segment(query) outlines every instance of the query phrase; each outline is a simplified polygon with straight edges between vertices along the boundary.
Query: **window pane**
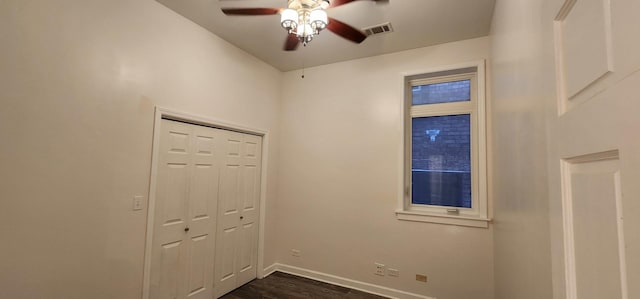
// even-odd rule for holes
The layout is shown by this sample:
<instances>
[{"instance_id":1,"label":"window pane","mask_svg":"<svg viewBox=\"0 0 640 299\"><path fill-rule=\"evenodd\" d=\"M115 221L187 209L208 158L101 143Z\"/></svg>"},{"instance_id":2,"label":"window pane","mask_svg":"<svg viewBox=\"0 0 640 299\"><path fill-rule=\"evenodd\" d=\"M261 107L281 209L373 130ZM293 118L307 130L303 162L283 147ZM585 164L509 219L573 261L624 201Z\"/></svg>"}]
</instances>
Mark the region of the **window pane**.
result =
<instances>
[{"instance_id":1,"label":"window pane","mask_svg":"<svg viewBox=\"0 0 640 299\"><path fill-rule=\"evenodd\" d=\"M470 114L456 115L412 118L412 204L418 204L445 206L471 208L471 199Z\"/></svg>"},{"instance_id":2,"label":"window pane","mask_svg":"<svg viewBox=\"0 0 640 299\"><path fill-rule=\"evenodd\" d=\"M413 105L417 105L441 103L466 101L470 101L470 80L465 80L461 81L456 81L432 84L413 86L412 89L412 101Z\"/></svg>"}]
</instances>

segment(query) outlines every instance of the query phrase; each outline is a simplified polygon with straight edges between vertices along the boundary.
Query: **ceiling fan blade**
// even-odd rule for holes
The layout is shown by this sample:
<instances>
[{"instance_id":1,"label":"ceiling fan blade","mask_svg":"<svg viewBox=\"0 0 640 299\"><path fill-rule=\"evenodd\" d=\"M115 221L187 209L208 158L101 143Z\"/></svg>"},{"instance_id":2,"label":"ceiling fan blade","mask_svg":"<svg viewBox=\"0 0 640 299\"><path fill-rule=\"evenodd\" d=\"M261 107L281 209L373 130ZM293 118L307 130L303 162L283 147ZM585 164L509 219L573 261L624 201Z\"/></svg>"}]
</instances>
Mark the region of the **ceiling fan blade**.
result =
<instances>
[{"instance_id":1,"label":"ceiling fan blade","mask_svg":"<svg viewBox=\"0 0 640 299\"><path fill-rule=\"evenodd\" d=\"M351 26L330 17L329 18L329 23L326 28L330 31L342 37L355 43L361 43L365 40L367 36L362 32Z\"/></svg>"},{"instance_id":2,"label":"ceiling fan blade","mask_svg":"<svg viewBox=\"0 0 640 299\"><path fill-rule=\"evenodd\" d=\"M330 0L330 4L329 8L331 8L339 6L350 3L355 1L357 0ZM369 0L372 1L382 3L387 3L390 1L388 0Z\"/></svg>"},{"instance_id":3,"label":"ceiling fan blade","mask_svg":"<svg viewBox=\"0 0 640 299\"><path fill-rule=\"evenodd\" d=\"M286 51L292 51L296 50L299 45L300 42L298 38L295 34L288 34L285 42L284 49Z\"/></svg>"},{"instance_id":4,"label":"ceiling fan blade","mask_svg":"<svg viewBox=\"0 0 640 299\"><path fill-rule=\"evenodd\" d=\"M329 8L331 8L339 6L355 1L356 0L331 0Z\"/></svg>"},{"instance_id":5,"label":"ceiling fan blade","mask_svg":"<svg viewBox=\"0 0 640 299\"><path fill-rule=\"evenodd\" d=\"M222 12L227 15L274 15L280 13L281 9L279 8L224 8L223 7Z\"/></svg>"}]
</instances>

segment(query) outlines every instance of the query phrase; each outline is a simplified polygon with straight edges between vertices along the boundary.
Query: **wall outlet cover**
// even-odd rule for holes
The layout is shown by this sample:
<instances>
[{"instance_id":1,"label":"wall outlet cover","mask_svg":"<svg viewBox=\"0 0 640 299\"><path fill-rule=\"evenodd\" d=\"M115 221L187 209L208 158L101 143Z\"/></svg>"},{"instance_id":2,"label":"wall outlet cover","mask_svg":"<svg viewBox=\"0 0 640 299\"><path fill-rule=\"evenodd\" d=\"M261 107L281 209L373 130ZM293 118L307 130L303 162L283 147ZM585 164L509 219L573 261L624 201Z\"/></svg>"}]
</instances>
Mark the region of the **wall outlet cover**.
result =
<instances>
[{"instance_id":1,"label":"wall outlet cover","mask_svg":"<svg viewBox=\"0 0 640 299\"><path fill-rule=\"evenodd\" d=\"M384 264L376 263L375 262L376 269L374 273L376 275L381 276L385 276L386 269Z\"/></svg>"}]
</instances>

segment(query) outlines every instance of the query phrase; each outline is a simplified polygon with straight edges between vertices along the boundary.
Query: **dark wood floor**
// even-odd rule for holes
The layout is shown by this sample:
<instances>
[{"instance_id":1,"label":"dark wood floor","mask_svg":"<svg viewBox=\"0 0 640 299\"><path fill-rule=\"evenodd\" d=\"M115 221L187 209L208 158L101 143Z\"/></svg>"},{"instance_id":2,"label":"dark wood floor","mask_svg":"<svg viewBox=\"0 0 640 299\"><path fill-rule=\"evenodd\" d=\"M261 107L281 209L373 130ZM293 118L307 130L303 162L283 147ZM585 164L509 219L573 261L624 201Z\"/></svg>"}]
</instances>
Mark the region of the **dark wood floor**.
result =
<instances>
[{"instance_id":1,"label":"dark wood floor","mask_svg":"<svg viewBox=\"0 0 640 299\"><path fill-rule=\"evenodd\" d=\"M257 279L235 290L219 299L295 299L299 298L326 299L340 298L349 299L384 299L385 297L378 296L347 288L317 281L301 277L280 272L276 272L260 280Z\"/></svg>"}]
</instances>

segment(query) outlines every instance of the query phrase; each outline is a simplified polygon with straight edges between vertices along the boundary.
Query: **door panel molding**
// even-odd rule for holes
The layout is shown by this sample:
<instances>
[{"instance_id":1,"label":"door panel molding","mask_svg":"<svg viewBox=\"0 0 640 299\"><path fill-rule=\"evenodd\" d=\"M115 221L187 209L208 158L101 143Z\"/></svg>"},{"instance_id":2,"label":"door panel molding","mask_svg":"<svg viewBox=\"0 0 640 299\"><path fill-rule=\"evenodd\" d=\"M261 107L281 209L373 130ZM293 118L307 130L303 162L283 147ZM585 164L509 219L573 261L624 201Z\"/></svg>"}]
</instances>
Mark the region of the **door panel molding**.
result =
<instances>
[{"instance_id":1,"label":"door panel molding","mask_svg":"<svg viewBox=\"0 0 640 299\"><path fill-rule=\"evenodd\" d=\"M623 214L620 169L620 158L618 150L606 151L561 159L561 179L563 232L566 299L591 298L628 298ZM604 267L611 269L617 267L617 275L599 276L600 270Z\"/></svg>"},{"instance_id":2,"label":"door panel molding","mask_svg":"<svg viewBox=\"0 0 640 299\"><path fill-rule=\"evenodd\" d=\"M596 84L609 76L615 71L614 62L611 5L610 0L585 1L566 0L554 21L554 25L557 83L559 94L558 100L559 114L567 112L592 97L583 95L590 89L592 95L607 87L593 88Z\"/></svg>"},{"instance_id":3,"label":"door panel molding","mask_svg":"<svg viewBox=\"0 0 640 299\"><path fill-rule=\"evenodd\" d=\"M154 229L156 197L156 192L158 177L158 165L160 150L161 123L162 119L167 119L197 125L252 135L258 137L262 137L262 147L261 151L262 159L262 165L260 173L259 200L258 238L257 271L257 277L261 278L265 276L264 270L264 236L265 210L268 155L269 134L268 130L260 129L220 120L213 118L187 113L158 106L155 106L153 138L152 157L147 218L144 264L143 275L143 286L142 299L150 299L151 267L152 261L151 253ZM202 143L197 143L199 154L207 155L207 148L206 139ZM178 137L177 139L172 141L175 146L175 150L180 152L182 146Z\"/></svg>"}]
</instances>

